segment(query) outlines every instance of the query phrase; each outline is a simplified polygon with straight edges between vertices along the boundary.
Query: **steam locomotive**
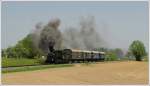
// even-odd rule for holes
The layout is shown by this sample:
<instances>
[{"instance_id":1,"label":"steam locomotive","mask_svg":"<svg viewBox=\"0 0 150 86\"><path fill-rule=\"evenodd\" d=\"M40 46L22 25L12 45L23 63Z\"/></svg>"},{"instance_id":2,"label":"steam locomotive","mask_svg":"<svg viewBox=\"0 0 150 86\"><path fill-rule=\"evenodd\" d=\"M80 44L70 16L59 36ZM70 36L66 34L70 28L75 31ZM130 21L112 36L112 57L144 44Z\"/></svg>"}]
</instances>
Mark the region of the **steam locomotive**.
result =
<instances>
[{"instance_id":1,"label":"steam locomotive","mask_svg":"<svg viewBox=\"0 0 150 86\"><path fill-rule=\"evenodd\" d=\"M83 61L81 62L97 61L104 61L105 57L105 52L91 51L82 50L68 49L58 50L54 50L53 46L49 46L49 52L47 56L46 63L56 63L54 64L63 63L71 63L69 62L73 63L75 62L79 62Z\"/></svg>"}]
</instances>

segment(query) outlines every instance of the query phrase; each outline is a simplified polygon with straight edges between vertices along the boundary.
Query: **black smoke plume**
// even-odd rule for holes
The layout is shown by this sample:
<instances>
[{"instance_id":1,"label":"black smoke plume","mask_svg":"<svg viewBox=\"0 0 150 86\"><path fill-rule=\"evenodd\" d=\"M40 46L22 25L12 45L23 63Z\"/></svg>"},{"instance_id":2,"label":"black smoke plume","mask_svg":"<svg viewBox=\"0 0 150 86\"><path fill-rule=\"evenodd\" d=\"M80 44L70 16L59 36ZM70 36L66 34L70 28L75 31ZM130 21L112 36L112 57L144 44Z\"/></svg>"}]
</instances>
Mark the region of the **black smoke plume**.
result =
<instances>
[{"instance_id":1,"label":"black smoke plume","mask_svg":"<svg viewBox=\"0 0 150 86\"><path fill-rule=\"evenodd\" d=\"M104 47L106 43L105 42L101 37L101 36L98 32L96 28L95 20L93 16L89 16L91 17L85 17L81 18L78 28L70 27L72 28L66 28L64 32L61 32L59 28L60 23L60 19L56 18L50 20L49 23L43 26L42 25L41 23L37 24L36 27L36 28L32 33L33 42L35 46L46 54L49 52L49 45L54 46L54 49L58 50L66 48L73 49L77 49L92 50L96 48L103 47Z\"/></svg>"},{"instance_id":2,"label":"black smoke plume","mask_svg":"<svg viewBox=\"0 0 150 86\"><path fill-rule=\"evenodd\" d=\"M58 50L61 49L62 45L61 46L62 42L62 36L60 30L58 28L60 24L60 20L57 18L53 18L55 19L51 19L48 24L47 24L44 26L40 25L42 24L38 24L37 23L36 28L32 33L33 42L35 46L39 49L45 54L47 54L49 51L49 46L54 46L54 49Z\"/></svg>"}]
</instances>

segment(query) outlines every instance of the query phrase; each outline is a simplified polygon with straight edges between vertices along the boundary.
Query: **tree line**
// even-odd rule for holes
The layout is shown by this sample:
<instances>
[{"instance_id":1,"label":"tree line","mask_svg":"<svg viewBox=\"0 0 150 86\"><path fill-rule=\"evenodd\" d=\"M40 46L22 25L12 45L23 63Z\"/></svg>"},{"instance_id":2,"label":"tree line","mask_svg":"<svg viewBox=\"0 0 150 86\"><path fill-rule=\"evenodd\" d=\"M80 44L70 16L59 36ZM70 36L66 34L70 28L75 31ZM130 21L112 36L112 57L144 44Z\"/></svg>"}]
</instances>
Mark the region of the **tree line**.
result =
<instances>
[{"instance_id":1,"label":"tree line","mask_svg":"<svg viewBox=\"0 0 150 86\"><path fill-rule=\"evenodd\" d=\"M2 57L13 58L39 58L44 55L42 51L34 46L32 39L30 34L28 35L17 43L15 46L6 48L7 49L2 49ZM136 41L133 41L131 45L130 44L129 49L127 53L125 54L124 54L122 49L120 48L113 49L103 48L97 48L93 50L106 52L106 56L105 60L112 61L125 59L125 58L129 60L131 59L135 59L136 61L140 61L144 58L142 57L149 55L146 52L144 44L140 41L138 40L134 40Z\"/></svg>"}]
</instances>

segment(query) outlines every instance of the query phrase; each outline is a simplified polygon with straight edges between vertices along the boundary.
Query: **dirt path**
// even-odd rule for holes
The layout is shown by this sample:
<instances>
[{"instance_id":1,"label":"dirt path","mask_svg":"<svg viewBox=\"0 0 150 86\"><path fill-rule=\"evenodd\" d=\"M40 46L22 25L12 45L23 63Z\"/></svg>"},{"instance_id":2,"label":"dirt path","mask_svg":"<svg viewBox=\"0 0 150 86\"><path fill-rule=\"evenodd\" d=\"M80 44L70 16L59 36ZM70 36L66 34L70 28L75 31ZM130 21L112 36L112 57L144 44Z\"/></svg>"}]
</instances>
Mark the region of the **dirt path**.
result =
<instances>
[{"instance_id":1,"label":"dirt path","mask_svg":"<svg viewBox=\"0 0 150 86\"><path fill-rule=\"evenodd\" d=\"M2 84L148 84L148 62L141 62L132 61L128 62L102 62L95 64L85 65L77 64L77 65L73 67L61 68L57 68L41 70L36 71L18 72L14 73L2 74Z\"/></svg>"}]
</instances>

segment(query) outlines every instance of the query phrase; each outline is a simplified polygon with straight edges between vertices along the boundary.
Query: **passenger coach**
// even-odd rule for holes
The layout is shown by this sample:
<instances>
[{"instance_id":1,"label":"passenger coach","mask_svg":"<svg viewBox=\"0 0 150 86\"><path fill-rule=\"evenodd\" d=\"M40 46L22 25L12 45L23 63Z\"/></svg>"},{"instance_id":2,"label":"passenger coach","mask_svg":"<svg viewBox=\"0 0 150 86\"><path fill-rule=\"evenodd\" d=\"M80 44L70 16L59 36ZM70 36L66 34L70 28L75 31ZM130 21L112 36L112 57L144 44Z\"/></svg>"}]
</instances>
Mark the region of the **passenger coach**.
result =
<instances>
[{"instance_id":1,"label":"passenger coach","mask_svg":"<svg viewBox=\"0 0 150 86\"><path fill-rule=\"evenodd\" d=\"M82 50L69 49L65 49L63 50L55 50L54 52L50 52L47 57L49 61L47 62L52 63L67 63L82 62L80 61L84 62L87 61L85 62L94 61L104 61L105 56L105 52L92 51Z\"/></svg>"}]
</instances>

